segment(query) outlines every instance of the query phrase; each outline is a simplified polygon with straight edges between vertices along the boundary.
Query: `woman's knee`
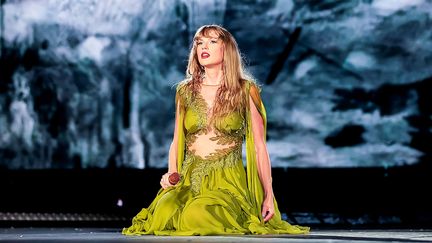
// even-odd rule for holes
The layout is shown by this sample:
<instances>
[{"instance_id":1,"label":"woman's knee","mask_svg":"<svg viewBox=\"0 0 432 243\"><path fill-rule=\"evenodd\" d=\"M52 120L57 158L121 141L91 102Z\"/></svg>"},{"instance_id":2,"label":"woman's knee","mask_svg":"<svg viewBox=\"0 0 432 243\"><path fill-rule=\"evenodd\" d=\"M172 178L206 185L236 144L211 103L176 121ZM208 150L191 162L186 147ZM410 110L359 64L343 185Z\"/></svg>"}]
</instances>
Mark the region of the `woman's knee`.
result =
<instances>
[{"instance_id":1,"label":"woman's knee","mask_svg":"<svg viewBox=\"0 0 432 243\"><path fill-rule=\"evenodd\" d=\"M178 208L179 204L178 200L174 191L170 191L161 197L157 205L157 208L163 208L163 210L167 210L174 209Z\"/></svg>"},{"instance_id":2,"label":"woman's knee","mask_svg":"<svg viewBox=\"0 0 432 243\"><path fill-rule=\"evenodd\" d=\"M196 199L185 206L183 210L183 217L186 218L193 218L201 216L201 217L205 217L206 213L208 213L208 208L207 210L208 204L204 200Z\"/></svg>"}]
</instances>

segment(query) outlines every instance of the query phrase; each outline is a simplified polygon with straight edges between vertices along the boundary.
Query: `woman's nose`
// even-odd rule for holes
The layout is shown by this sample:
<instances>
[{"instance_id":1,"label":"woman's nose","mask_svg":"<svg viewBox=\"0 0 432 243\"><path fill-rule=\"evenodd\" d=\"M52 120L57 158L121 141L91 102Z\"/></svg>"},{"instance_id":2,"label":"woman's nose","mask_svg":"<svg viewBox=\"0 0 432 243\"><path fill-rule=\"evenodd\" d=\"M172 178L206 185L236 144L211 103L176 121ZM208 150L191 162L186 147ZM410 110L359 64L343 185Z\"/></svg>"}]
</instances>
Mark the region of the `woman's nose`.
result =
<instances>
[{"instance_id":1,"label":"woman's nose","mask_svg":"<svg viewBox=\"0 0 432 243\"><path fill-rule=\"evenodd\" d=\"M208 45L205 41L202 46L202 49L208 49Z\"/></svg>"}]
</instances>

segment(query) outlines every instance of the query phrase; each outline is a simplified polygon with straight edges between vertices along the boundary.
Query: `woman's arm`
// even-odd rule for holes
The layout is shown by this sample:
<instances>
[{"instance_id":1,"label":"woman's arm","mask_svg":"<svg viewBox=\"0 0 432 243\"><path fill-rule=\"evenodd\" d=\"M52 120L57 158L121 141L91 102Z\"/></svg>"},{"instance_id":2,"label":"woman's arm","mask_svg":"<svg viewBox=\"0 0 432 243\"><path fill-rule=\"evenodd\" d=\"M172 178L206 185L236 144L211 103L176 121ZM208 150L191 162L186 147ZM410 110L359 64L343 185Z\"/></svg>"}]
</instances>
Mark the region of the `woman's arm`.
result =
<instances>
[{"instance_id":1,"label":"woman's arm","mask_svg":"<svg viewBox=\"0 0 432 243\"><path fill-rule=\"evenodd\" d=\"M168 171L169 173L178 172L177 167L177 158L178 138L178 130L180 106L180 102L176 102L177 104L175 116L175 123L173 139L170 146L169 153L169 158Z\"/></svg>"},{"instance_id":2,"label":"woman's arm","mask_svg":"<svg viewBox=\"0 0 432 243\"><path fill-rule=\"evenodd\" d=\"M169 183L169 177L172 173L177 172L178 172L177 164L177 160L178 138L178 127L180 116L181 103L177 93L176 96L176 102L175 123L174 130L173 139L170 145L169 151L168 172L163 175L160 182L161 186L165 189L173 185Z\"/></svg>"},{"instance_id":3,"label":"woman's arm","mask_svg":"<svg viewBox=\"0 0 432 243\"><path fill-rule=\"evenodd\" d=\"M252 97L257 97L260 101L259 92L255 86L251 86L250 91L249 103L251 115L252 128L255 150L257 158L257 165L258 173L264 192L264 199L262 207L262 214L264 218L264 222L270 220L274 213L273 195L272 180L271 168L271 164L265 140L265 131L264 122L262 117L255 105L255 103Z\"/></svg>"}]
</instances>

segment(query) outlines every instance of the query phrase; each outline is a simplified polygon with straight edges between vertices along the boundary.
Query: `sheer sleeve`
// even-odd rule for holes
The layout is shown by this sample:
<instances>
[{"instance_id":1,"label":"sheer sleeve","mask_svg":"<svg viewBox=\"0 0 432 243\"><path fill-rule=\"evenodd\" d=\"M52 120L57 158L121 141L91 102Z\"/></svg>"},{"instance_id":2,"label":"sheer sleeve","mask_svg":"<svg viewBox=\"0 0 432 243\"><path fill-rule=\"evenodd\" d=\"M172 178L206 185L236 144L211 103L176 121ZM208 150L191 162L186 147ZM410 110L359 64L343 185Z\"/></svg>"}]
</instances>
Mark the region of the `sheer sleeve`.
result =
<instances>
[{"instance_id":1,"label":"sheer sleeve","mask_svg":"<svg viewBox=\"0 0 432 243\"><path fill-rule=\"evenodd\" d=\"M251 117L251 122L254 144L256 155L256 161L257 165L258 173L264 192L264 196L273 196L272 184L271 169L271 164L266 144L266 137L265 118L263 118L263 114L265 114L264 107L261 100L258 88L254 84L250 89L249 102L249 106Z\"/></svg>"},{"instance_id":2,"label":"sheer sleeve","mask_svg":"<svg viewBox=\"0 0 432 243\"><path fill-rule=\"evenodd\" d=\"M246 131L246 144L247 178L249 194L253 197L251 200L254 205L256 215L261 215L260 209L264 198L264 189L260 178L258 157L256 149L262 149L263 144L265 144L266 136L266 113L263 102L261 100L259 93L259 89L253 82L246 82L246 89L247 101L246 118L247 122ZM255 146L255 142L262 145ZM257 132L253 132L255 128Z\"/></svg>"},{"instance_id":3,"label":"sheer sleeve","mask_svg":"<svg viewBox=\"0 0 432 243\"><path fill-rule=\"evenodd\" d=\"M169 157L169 172L177 172L181 173L181 169L184 157L185 141L185 137L184 133L183 124L185 105L183 90L184 86L181 84L179 84L176 89L175 102L175 122L173 138L170 148Z\"/></svg>"}]
</instances>

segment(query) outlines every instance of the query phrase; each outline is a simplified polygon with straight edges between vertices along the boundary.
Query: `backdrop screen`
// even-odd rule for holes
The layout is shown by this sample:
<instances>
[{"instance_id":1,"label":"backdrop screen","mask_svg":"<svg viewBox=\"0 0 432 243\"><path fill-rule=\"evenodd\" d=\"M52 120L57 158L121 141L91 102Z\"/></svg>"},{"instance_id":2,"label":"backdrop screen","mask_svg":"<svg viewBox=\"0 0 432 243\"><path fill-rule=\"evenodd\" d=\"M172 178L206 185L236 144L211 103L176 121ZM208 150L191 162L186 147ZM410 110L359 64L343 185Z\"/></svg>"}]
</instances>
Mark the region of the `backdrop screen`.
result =
<instances>
[{"instance_id":1,"label":"backdrop screen","mask_svg":"<svg viewBox=\"0 0 432 243\"><path fill-rule=\"evenodd\" d=\"M175 84L184 77L191 40L197 28L204 24L220 24L229 30L236 38L248 70L262 86L262 97L268 113L268 149L273 167L387 167L419 164L431 154L432 40L432 0L307 1L287 0L260 1L178 0L145 1L137 0L80 1L72 0L1 0L0 149L0 167L7 169L132 168L166 167L174 128L174 106Z\"/></svg>"}]
</instances>

